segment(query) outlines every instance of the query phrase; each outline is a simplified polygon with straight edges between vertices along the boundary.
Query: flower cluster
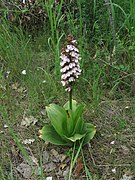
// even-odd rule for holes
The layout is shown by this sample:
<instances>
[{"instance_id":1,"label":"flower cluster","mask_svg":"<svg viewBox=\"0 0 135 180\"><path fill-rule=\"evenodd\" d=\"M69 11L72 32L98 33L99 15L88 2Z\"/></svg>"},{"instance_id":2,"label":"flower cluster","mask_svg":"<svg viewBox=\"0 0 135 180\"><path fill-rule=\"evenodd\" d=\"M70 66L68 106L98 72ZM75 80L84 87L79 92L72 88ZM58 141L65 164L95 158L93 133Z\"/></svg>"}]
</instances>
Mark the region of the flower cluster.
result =
<instances>
[{"instance_id":1,"label":"flower cluster","mask_svg":"<svg viewBox=\"0 0 135 180\"><path fill-rule=\"evenodd\" d=\"M66 91L70 92L71 91L73 82L78 78L81 73L80 64L79 66L79 61L80 57L78 48L77 47L77 43L73 36L72 35L68 35L67 39L66 40L66 46L62 49L60 59L61 57L61 61L60 64L62 68L61 69L62 76L61 77L61 82L63 86L64 86Z\"/></svg>"}]
</instances>

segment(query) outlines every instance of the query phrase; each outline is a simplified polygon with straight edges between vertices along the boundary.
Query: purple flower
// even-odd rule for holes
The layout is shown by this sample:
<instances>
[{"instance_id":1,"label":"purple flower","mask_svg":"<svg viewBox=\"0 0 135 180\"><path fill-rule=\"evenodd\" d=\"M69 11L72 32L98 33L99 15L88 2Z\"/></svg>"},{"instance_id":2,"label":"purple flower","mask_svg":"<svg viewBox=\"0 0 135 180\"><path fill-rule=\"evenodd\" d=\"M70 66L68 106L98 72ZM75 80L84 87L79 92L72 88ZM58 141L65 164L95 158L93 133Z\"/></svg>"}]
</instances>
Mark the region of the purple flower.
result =
<instances>
[{"instance_id":1,"label":"purple flower","mask_svg":"<svg viewBox=\"0 0 135 180\"><path fill-rule=\"evenodd\" d=\"M62 74L61 77L61 82L63 86L64 86L66 91L70 92L72 89L72 85L79 76L80 76L81 72L79 61L80 60L80 56L79 51L77 47L77 42L72 35L68 35L67 39L66 40L66 46L62 49L60 59L61 57L61 63L60 61L61 69L62 70L60 70Z\"/></svg>"}]
</instances>

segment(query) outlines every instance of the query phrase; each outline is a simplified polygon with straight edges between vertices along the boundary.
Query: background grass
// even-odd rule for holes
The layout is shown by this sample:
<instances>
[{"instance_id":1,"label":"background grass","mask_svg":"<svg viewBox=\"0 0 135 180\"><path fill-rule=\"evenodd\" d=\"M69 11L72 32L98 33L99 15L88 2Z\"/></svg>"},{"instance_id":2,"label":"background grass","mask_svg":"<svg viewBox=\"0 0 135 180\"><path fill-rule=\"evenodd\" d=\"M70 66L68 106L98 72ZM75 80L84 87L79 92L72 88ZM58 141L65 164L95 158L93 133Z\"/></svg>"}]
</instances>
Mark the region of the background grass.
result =
<instances>
[{"instance_id":1,"label":"background grass","mask_svg":"<svg viewBox=\"0 0 135 180\"><path fill-rule=\"evenodd\" d=\"M60 71L59 60L60 50L63 45L64 39L70 32L77 39L78 45L82 59L81 62L82 74L75 86L73 94L74 99L86 105L85 118L93 123L97 126L97 134L95 138L92 142L92 153L97 164L91 164L91 155L87 153L89 151L85 146L83 155L87 160L85 165L94 179L108 179L115 176L115 179L120 179L125 171L135 171L134 166L135 166L133 150L134 150L135 101L134 97L135 93L134 85L135 69L135 18L134 14L135 8L135 4L134 0L126 1L95 1L97 0L74 1L66 3L62 1L55 3L51 0L46 1L39 1L31 7L21 7L17 4L9 5L1 1L0 6L0 68L0 117L1 121L0 126L1 145L0 149L1 155L0 171L2 179L18 179L14 166L19 164L20 160L13 152L20 153L24 159L28 158L26 146L22 145L21 141L27 138L36 138L34 145L29 145L33 153L37 155L42 170L42 157L44 142L40 142L37 131L47 122L46 115L43 115L43 111L48 104L54 102L63 105L68 97L61 85L60 78ZM25 129L21 129L20 124L25 114L27 116L33 116L38 119L37 125ZM124 144L129 148L130 152L123 158L120 147ZM116 174L110 173L112 166L121 165ZM109 143L115 139L116 143L110 154ZM37 7L41 10L41 14L37 13ZM42 171L40 179L45 178ZM26 70L26 75L21 74L23 70ZM8 124L9 128L4 128L4 124ZM109 169L105 171L107 163ZM131 164L128 167L123 164ZM112 17L113 22L109 22Z\"/></svg>"}]
</instances>

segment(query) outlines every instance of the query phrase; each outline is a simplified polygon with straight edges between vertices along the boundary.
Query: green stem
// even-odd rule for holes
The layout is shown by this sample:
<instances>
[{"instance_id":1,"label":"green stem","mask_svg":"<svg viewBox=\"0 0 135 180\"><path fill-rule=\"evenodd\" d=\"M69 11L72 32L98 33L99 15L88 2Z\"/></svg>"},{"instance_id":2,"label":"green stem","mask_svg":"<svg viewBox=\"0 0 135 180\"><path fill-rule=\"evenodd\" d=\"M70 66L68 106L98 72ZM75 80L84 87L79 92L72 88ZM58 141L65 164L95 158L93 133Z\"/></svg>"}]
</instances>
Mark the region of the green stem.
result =
<instances>
[{"instance_id":1,"label":"green stem","mask_svg":"<svg viewBox=\"0 0 135 180\"><path fill-rule=\"evenodd\" d=\"M72 109L72 88L71 91L69 93L69 104L71 111Z\"/></svg>"},{"instance_id":2,"label":"green stem","mask_svg":"<svg viewBox=\"0 0 135 180\"><path fill-rule=\"evenodd\" d=\"M69 173L68 180L71 180L72 171L73 167L74 157L75 152L76 142L74 144L72 155L70 164L70 168Z\"/></svg>"}]
</instances>

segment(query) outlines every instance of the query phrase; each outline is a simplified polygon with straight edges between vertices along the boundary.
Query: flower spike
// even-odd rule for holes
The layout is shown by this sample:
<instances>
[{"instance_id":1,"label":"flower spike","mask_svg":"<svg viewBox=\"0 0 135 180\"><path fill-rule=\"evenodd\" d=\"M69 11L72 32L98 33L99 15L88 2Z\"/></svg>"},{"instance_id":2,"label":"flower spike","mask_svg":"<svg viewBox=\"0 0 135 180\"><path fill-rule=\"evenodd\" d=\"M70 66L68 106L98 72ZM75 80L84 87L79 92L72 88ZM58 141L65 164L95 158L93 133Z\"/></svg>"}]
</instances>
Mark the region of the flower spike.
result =
<instances>
[{"instance_id":1,"label":"flower spike","mask_svg":"<svg viewBox=\"0 0 135 180\"><path fill-rule=\"evenodd\" d=\"M71 34L66 38L65 42L66 44L64 48L62 48L60 59L61 58L60 66L61 64L61 70L60 70L62 74L61 78L61 82L63 86L64 86L66 91L70 92L72 89L72 85L75 80L80 76L81 72L79 61L80 60L80 56L79 51L77 47L77 42Z\"/></svg>"}]
</instances>

